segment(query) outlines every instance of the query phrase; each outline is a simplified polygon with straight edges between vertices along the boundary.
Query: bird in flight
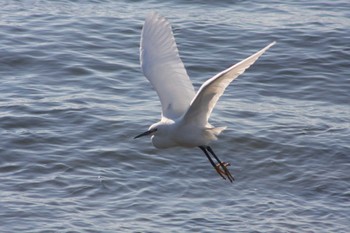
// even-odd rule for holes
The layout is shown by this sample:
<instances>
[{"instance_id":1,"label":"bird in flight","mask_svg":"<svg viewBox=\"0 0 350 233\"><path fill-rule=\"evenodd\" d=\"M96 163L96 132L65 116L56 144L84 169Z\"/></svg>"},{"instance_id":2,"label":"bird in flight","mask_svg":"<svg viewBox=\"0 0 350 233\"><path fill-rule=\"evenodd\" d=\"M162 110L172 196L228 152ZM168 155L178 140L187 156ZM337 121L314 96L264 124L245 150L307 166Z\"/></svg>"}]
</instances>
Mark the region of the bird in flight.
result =
<instances>
[{"instance_id":1,"label":"bird in flight","mask_svg":"<svg viewBox=\"0 0 350 233\"><path fill-rule=\"evenodd\" d=\"M153 144L156 148L185 147L189 148L198 147L202 150L217 173L224 179L233 182L234 178L228 169L229 163L221 161L209 145L213 141L217 139L217 136L227 127L214 127L208 121L212 111L220 97L228 85L249 67L267 50L276 43L274 42L249 57L219 73L213 77L204 82L196 93L184 66L180 58L175 40L169 22L163 17L157 13L153 12L147 16L141 33L140 54L140 62L143 73L157 93L161 102L162 112L160 121L150 126L146 132L140 134L134 138L150 135Z\"/></svg>"}]
</instances>

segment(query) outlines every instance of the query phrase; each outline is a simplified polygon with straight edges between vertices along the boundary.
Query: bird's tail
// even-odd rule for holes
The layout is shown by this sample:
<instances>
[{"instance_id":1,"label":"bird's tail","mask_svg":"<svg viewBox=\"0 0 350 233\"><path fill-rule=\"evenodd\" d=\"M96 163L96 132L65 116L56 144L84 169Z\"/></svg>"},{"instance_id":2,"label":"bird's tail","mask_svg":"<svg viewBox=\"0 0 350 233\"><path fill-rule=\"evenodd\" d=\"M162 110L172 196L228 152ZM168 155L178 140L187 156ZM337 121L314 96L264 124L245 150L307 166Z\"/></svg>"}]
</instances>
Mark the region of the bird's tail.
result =
<instances>
[{"instance_id":1,"label":"bird's tail","mask_svg":"<svg viewBox=\"0 0 350 233\"><path fill-rule=\"evenodd\" d=\"M214 136L218 136L221 132L227 128L226 126L222 127L217 127L212 129L212 132L216 135Z\"/></svg>"},{"instance_id":2,"label":"bird's tail","mask_svg":"<svg viewBox=\"0 0 350 233\"><path fill-rule=\"evenodd\" d=\"M217 136L224 130L227 128L226 126L224 127L210 127L206 128L207 135L210 137L210 140L217 140Z\"/></svg>"}]
</instances>

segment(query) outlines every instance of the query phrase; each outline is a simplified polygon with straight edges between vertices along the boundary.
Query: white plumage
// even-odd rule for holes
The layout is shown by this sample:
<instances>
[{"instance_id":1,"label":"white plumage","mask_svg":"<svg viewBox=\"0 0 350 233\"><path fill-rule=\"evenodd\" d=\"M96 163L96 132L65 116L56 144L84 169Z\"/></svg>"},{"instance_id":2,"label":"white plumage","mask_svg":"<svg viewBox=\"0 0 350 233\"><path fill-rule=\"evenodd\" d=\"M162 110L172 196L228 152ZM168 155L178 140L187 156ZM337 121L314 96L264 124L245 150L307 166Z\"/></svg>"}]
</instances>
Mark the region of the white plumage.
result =
<instances>
[{"instance_id":1,"label":"white plumage","mask_svg":"<svg viewBox=\"0 0 350 233\"><path fill-rule=\"evenodd\" d=\"M158 94L162 107L162 116L160 121L152 125L149 130L135 137L136 138L147 135L152 135L152 142L155 147L160 148L165 148L178 146L187 147L199 147L204 152L215 169L224 179L228 178L232 183L233 177L227 169L228 163L221 162L209 146L209 143L216 139L225 127L216 128L208 123L210 115L218 100L225 90L228 85L248 68L267 50L276 43L274 42L249 57L219 73L205 82L196 93L179 56L178 51L172 31L171 26L165 18L156 13L152 13L146 17L141 36L140 57L141 66L144 74ZM210 154L217 160L218 164L215 164Z\"/></svg>"},{"instance_id":2,"label":"white plumage","mask_svg":"<svg viewBox=\"0 0 350 233\"><path fill-rule=\"evenodd\" d=\"M143 73L157 92L162 105L162 116L172 119L179 117L188 109L191 101L195 95L194 89L183 64L179 56L178 51L172 31L171 27L167 20L156 13L152 13L147 17L142 30L140 52L140 60Z\"/></svg>"}]
</instances>

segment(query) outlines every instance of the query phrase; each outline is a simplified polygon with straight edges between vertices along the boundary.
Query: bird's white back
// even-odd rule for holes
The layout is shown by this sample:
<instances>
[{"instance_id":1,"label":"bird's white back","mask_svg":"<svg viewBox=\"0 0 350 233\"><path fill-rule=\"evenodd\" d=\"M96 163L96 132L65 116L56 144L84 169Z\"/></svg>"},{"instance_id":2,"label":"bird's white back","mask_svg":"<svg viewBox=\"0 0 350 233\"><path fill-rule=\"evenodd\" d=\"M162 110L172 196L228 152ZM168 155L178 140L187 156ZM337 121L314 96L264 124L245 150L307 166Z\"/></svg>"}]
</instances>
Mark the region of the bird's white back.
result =
<instances>
[{"instance_id":1,"label":"bird's white back","mask_svg":"<svg viewBox=\"0 0 350 233\"><path fill-rule=\"evenodd\" d=\"M158 94L162 107L162 116L173 120L183 115L189 107L192 100L195 95L195 91L182 62L179 56L178 51L171 27L167 20L155 12L148 15L143 26L141 37L140 56L141 67L144 74Z\"/></svg>"}]
</instances>

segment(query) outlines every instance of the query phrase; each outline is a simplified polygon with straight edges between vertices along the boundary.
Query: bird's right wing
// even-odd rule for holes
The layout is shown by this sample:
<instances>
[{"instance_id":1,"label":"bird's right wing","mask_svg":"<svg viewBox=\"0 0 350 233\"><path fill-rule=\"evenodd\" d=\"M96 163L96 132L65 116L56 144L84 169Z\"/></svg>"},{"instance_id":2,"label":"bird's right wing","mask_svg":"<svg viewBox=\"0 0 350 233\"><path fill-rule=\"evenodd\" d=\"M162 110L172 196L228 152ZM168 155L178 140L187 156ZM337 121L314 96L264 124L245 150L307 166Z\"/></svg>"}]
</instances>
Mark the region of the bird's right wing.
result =
<instances>
[{"instance_id":1,"label":"bird's right wing","mask_svg":"<svg viewBox=\"0 0 350 233\"><path fill-rule=\"evenodd\" d=\"M248 68L268 49L275 44L275 41L261 50L242 61L236 64L221 72L205 82L199 89L190 106L190 107L183 117L185 122L195 122L200 125L204 127L207 125L210 115L218 100L228 85Z\"/></svg>"},{"instance_id":2,"label":"bird's right wing","mask_svg":"<svg viewBox=\"0 0 350 233\"><path fill-rule=\"evenodd\" d=\"M183 115L190 105L191 101L195 95L195 91L182 62L179 56L178 51L172 31L171 26L165 18L154 12L147 16L142 30L140 52L140 59L142 70L144 74L158 94L162 107L162 116L171 119L175 119Z\"/></svg>"}]
</instances>

